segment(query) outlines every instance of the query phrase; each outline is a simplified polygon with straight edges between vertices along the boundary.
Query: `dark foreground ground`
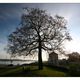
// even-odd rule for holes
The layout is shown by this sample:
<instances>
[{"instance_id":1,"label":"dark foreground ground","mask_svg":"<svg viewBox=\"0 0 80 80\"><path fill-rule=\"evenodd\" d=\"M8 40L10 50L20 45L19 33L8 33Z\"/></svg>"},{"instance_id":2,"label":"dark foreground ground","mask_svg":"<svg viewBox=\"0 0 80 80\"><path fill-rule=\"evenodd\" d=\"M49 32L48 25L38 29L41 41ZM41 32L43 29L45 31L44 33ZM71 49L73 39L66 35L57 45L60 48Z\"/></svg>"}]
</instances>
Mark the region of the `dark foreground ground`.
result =
<instances>
[{"instance_id":1,"label":"dark foreground ground","mask_svg":"<svg viewBox=\"0 0 80 80\"><path fill-rule=\"evenodd\" d=\"M44 67L44 69L43 70L38 70L37 66L26 66L23 68L22 66L15 66L15 67L11 67L11 66L10 67L9 66L8 67L0 68L0 76L4 76L4 77L39 77L42 76L42 77L50 77L50 76L57 77L59 76L60 77L60 76L67 76L67 74L64 72L53 69L47 67ZM26 68L24 69L24 68Z\"/></svg>"},{"instance_id":2,"label":"dark foreground ground","mask_svg":"<svg viewBox=\"0 0 80 80\"><path fill-rule=\"evenodd\" d=\"M38 70L38 69L37 65L26 65L18 66L20 65L16 66L4 66L0 65L0 77L69 77L73 75L70 75L68 70L60 68L52 67L48 66L44 66L44 69L42 70Z\"/></svg>"}]
</instances>

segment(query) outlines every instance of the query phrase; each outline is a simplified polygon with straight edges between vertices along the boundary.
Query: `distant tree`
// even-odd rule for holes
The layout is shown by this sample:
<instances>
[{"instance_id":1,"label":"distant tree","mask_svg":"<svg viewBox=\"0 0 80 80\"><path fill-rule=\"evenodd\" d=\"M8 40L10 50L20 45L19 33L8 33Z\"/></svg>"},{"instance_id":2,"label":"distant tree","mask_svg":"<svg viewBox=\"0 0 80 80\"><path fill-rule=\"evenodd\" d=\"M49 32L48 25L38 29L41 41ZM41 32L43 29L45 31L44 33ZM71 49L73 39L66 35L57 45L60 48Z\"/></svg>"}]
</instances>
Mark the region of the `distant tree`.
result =
<instances>
[{"instance_id":1,"label":"distant tree","mask_svg":"<svg viewBox=\"0 0 80 80\"><path fill-rule=\"evenodd\" d=\"M8 38L8 52L13 55L25 55L23 56L31 55L35 55L33 54L38 53L38 57L39 69L43 69L42 58L42 50L44 50L48 52L49 54L52 51L56 51L54 50L61 52L62 50L62 43L66 40L71 40L71 38L69 34L66 26L67 22L64 18L65 17L57 16L59 15L54 16L54 18L48 14L47 14L45 10L42 10L38 8L26 8L23 10L27 11L26 13L22 15L21 20L20 28L17 28L15 32L11 33Z\"/></svg>"},{"instance_id":2,"label":"distant tree","mask_svg":"<svg viewBox=\"0 0 80 80\"><path fill-rule=\"evenodd\" d=\"M77 52L71 52L73 53L67 55L69 56L68 61L74 62L79 61L80 61L80 54Z\"/></svg>"}]
</instances>

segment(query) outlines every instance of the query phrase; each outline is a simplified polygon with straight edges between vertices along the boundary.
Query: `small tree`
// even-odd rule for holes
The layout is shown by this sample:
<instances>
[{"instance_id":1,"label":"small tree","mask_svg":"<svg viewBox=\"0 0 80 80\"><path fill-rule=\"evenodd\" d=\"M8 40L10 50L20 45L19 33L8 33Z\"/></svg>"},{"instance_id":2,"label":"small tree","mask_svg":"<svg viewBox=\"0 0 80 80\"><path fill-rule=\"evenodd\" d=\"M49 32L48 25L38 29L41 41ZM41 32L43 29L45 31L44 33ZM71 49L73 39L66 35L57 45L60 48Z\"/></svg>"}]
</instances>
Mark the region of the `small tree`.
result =
<instances>
[{"instance_id":1,"label":"small tree","mask_svg":"<svg viewBox=\"0 0 80 80\"><path fill-rule=\"evenodd\" d=\"M73 52L70 54L68 54L68 58L69 56L68 61L71 62L79 62L80 60L80 54L77 52Z\"/></svg>"},{"instance_id":2,"label":"small tree","mask_svg":"<svg viewBox=\"0 0 80 80\"><path fill-rule=\"evenodd\" d=\"M55 51L56 50L60 52L61 50L62 52L62 45L63 41L68 40L72 39L71 38L69 35L68 30L67 32L66 21L64 18L65 17L57 16L59 15L54 16L54 18L48 14L47 14L45 10L42 10L38 8L25 8L26 12L27 11L26 13L22 15L21 20L21 27L16 29L16 31L9 35L8 39L9 43L8 46L9 46L8 50L10 54L15 55L22 55L26 56L29 55L33 55L38 52L38 57L39 69L43 69L42 58L42 49L48 52L49 54L51 51Z\"/></svg>"}]
</instances>

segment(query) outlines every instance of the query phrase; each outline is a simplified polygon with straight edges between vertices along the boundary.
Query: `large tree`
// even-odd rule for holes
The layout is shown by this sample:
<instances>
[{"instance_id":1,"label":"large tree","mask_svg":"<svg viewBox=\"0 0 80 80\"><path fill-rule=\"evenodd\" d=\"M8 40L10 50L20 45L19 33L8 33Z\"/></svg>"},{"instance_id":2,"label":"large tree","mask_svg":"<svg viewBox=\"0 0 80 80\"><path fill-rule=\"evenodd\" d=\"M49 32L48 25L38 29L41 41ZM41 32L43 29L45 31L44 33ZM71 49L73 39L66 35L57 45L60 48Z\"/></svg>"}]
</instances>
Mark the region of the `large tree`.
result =
<instances>
[{"instance_id":1,"label":"large tree","mask_svg":"<svg viewBox=\"0 0 80 80\"><path fill-rule=\"evenodd\" d=\"M8 47L8 52L13 55L25 55L23 56L31 55L35 55L33 54L38 53L38 57L39 69L43 69L42 58L42 50L44 50L48 52L49 54L52 51L56 51L54 50L61 52L62 50L62 43L66 40L70 40L71 38L68 32L66 25L67 21L63 18L65 17L63 17L56 15L53 17L48 14L47 13L45 10L42 10L38 8L25 8L24 11L25 9L25 14L23 14L21 18L21 22L20 27L15 30L17 31L15 31L9 35L8 40L9 44L8 45L9 49Z\"/></svg>"}]
</instances>

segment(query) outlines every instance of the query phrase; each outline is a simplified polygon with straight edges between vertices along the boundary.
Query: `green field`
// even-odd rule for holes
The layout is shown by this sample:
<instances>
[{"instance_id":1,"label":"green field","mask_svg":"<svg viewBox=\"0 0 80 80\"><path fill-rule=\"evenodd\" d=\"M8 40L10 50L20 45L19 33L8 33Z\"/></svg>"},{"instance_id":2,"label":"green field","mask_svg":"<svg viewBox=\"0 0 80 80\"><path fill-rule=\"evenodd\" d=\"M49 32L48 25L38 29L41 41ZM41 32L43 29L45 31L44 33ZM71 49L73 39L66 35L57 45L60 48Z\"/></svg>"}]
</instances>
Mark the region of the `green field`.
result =
<instances>
[{"instance_id":1,"label":"green field","mask_svg":"<svg viewBox=\"0 0 80 80\"><path fill-rule=\"evenodd\" d=\"M38 70L38 67L36 66L26 66L24 67L25 69L24 68L23 70L23 66L14 66L16 67L10 66L6 66L8 67L1 67L0 70L0 76L3 77L64 77L68 76L66 72L65 74L65 72L54 69L44 66L44 69L42 70Z\"/></svg>"}]
</instances>

